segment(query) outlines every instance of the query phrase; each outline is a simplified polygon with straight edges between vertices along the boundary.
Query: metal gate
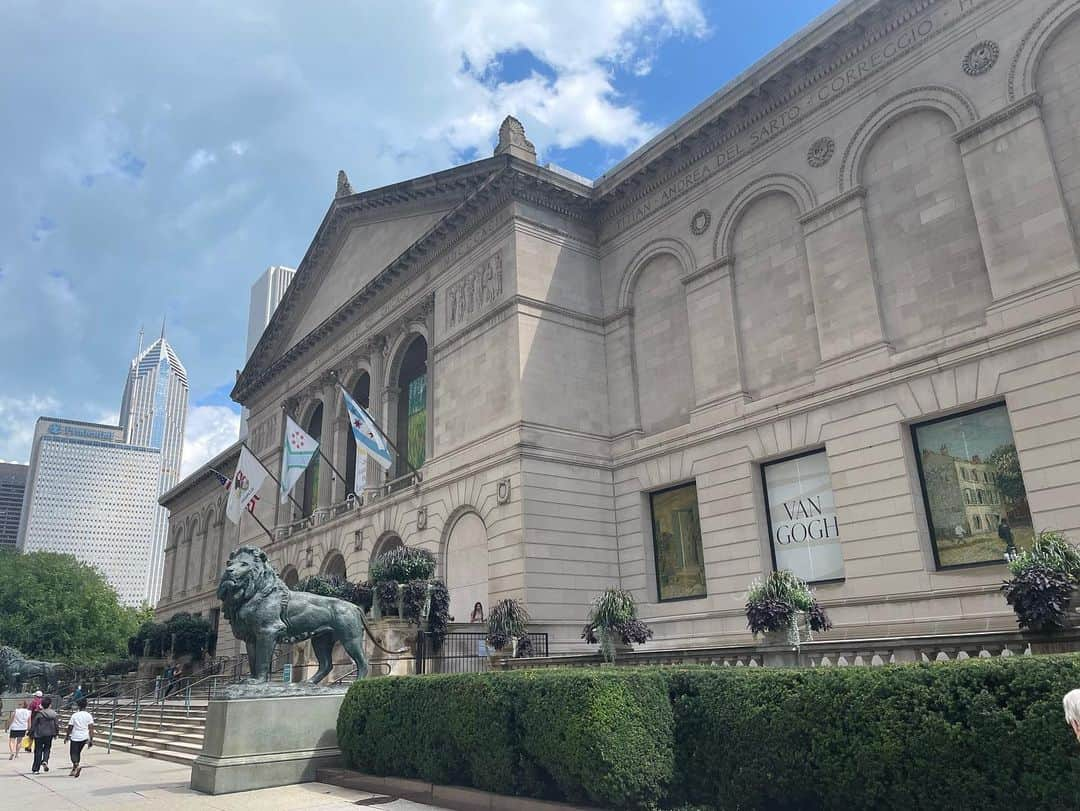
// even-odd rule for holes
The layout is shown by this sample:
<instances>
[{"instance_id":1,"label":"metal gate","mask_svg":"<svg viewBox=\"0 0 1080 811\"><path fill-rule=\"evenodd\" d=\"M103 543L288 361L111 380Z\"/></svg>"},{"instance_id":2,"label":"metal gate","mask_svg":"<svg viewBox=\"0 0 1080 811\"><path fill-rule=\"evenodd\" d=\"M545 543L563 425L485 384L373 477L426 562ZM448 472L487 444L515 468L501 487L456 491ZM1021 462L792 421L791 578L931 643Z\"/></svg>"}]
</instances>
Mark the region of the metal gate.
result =
<instances>
[{"instance_id":1,"label":"metal gate","mask_svg":"<svg viewBox=\"0 0 1080 811\"><path fill-rule=\"evenodd\" d=\"M420 634L417 641L417 673L457 673L484 672L490 669L489 651L484 632L463 632L456 631L446 634L438 651L434 650L434 645L428 632ZM526 637L531 648L529 655L533 657L546 657L548 653L548 633L528 633Z\"/></svg>"}]
</instances>

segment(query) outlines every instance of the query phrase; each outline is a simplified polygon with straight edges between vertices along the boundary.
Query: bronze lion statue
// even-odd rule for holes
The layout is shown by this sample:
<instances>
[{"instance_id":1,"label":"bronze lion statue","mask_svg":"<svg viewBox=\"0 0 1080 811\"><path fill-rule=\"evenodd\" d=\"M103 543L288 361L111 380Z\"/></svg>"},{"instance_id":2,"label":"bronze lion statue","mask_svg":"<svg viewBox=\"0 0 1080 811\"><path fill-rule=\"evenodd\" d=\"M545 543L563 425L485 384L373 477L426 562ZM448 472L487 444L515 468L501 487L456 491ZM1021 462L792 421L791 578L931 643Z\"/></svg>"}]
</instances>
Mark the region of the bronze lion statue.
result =
<instances>
[{"instance_id":1,"label":"bronze lion statue","mask_svg":"<svg viewBox=\"0 0 1080 811\"><path fill-rule=\"evenodd\" d=\"M69 670L65 664L28 659L18 649L8 646L0 646L0 676L8 690L17 690L25 682L37 680L41 689L50 692L55 692L58 687L61 673Z\"/></svg>"},{"instance_id":2,"label":"bronze lion statue","mask_svg":"<svg viewBox=\"0 0 1080 811\"><path fill-rule=\"evenodd\" d=\"M246 644L253 681L269 681L275 645L310 639L319 666L309 682L316 685L329 674L333 666L332 653L335 642L340 642L357 667L357 678L368 676L369 666L364 649L364 633L368 631L361 608L345 600L304 592L293 592L276 573L261 548L242 546L231 552L216 592L222 603L224 616L230 622L234 636Z\"/></svg>"}]
</instances>

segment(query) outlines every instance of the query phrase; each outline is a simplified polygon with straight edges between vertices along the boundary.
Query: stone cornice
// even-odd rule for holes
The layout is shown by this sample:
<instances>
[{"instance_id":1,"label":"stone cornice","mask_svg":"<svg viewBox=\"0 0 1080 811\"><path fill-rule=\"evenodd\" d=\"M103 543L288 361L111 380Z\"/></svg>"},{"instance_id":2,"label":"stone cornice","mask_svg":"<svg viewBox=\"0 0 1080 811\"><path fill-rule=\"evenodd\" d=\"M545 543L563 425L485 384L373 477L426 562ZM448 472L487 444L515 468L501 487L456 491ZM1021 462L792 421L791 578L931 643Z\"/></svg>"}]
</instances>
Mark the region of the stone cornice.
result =
<instances>
[{"instance_id":1,"label":"stone cornice","mask_svg":"<svg viewBox=\"0 0 1080 811\"><path fill-rule=\"evenodd\" d=\"M444 259L450 264L457 259L454 249L498 210L514 199L545 208L569 219L592 225L593 211L587 187L547 170L509 156L482 161L477 164L493 170L452 209L433 225L407 249L310 333L271 361L293 320L290 316L304 286L297 287L297 280L313 278L322 266L332 262L338 246L348 231L350 219L346 214L350 202L361 195L335 200L275 315L232 390L231 397L238 402L243 402L316 346L343 328L358 321L382 293L401 279ZM378 205L390 205L385 194L378 198Z\"/></svg>"},{"instance_id":2,"label":"stone cornice","mask_svg":"<svg viewBox=\"0 0 1080 811\"><path fill-rule=\"evenodd\" d=\"M952 135L954 142L960 144L1012 118L1030 107L1038 107L1041 103L1041 96L1037 93L1032 93L1003 108L980 119Z\"/></svg>"},{"instance_id":3,"label":"stone cornice","mask_svg":"<svg viewBox=\"0 0 1080 811\"><path fill-rule=\"evenodd\" d=\"M238 459L242 443L238 441L201 466L159 497L158 503L167 508L178 498L214 475L211 469L219 469L233 463Z\"/></svg>"},{"instance_id":4,"label":"stone cornice","mask_svg":"<svg viewBox=\"0 0 1080 811\"><path fill-rule=\"evenodd\" d=\"M726 169L878 74L887 65L908 57L931 40L989 4L976 1L966 4L956 13L955 5L943 0L852 0L827 18L794 37L677 124L595 183L599 223L606 239L637 224L719 172Z\"/></svg>"}]
</instances>

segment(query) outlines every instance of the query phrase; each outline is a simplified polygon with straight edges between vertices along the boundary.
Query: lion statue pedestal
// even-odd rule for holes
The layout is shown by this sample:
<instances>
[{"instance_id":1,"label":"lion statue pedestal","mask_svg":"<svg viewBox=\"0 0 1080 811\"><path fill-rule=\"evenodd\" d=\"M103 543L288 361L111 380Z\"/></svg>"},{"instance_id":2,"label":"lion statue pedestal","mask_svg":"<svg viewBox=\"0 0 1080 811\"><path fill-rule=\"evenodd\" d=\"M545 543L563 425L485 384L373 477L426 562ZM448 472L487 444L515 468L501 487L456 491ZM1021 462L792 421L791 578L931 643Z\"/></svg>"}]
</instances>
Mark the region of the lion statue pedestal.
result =
<instances>
[{"instance_id":1,"label":"lion statue pedestal","mask_svg":"<svg viewBox=\"0 0 1080 811\"><path fill-rule=\"evenodd\" d=\"M317 686L333 668L332 655L335 643L339 641L355 663L361 679L370 671L364 647L365 633L371 636L360 607L343 600L289 589L271 566L263 550L243 545L232 552L219 582L218 595L235 637L246 644L252 677L247 683L231 685L212 696L209 702L203 748L192 767L191 788L205 793L219 794L314 781L317 769L342 766L343 758L337 744L336 724L347 688ZM319 668L307 683L271 683L271 664L276 646L310 639Z\"/></svg>"}]
</instances>

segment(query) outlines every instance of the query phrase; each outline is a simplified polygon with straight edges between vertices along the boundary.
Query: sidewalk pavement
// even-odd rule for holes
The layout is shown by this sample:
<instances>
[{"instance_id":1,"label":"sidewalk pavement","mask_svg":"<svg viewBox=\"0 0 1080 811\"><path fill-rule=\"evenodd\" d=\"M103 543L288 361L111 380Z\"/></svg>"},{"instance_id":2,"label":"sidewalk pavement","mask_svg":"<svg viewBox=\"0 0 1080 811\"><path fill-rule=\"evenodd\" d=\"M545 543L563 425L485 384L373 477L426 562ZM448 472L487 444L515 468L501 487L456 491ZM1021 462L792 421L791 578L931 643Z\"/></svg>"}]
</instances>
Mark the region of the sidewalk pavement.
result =
<instances>
[{"instance_id":1,"label":"sidewalk pavement","mask_svg":"<svg viewBox=\"0 0 1080 811\"><path fill-rule=\"evenodd\" d=\"M9 760L6 750L0 756L0 807L16 809L47 809L51 811L67 811L75 809L119 809L125 811L148 809L159 811L210 809L217 811L291 811L295 809L317 809L321 811L367 808L395 811L438 811L434 806L317 783L311 783L215 796L200 794L189 789L190 767L116 751L106 754L102 746L83 751L83 769L80 778L69 777L68 747L59 738L53 745L50 773L31 774L32 756L21 752L15 760Z\"/></svg>"}]
</instances>

